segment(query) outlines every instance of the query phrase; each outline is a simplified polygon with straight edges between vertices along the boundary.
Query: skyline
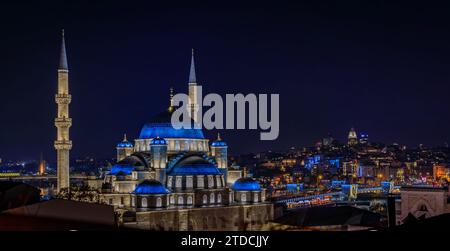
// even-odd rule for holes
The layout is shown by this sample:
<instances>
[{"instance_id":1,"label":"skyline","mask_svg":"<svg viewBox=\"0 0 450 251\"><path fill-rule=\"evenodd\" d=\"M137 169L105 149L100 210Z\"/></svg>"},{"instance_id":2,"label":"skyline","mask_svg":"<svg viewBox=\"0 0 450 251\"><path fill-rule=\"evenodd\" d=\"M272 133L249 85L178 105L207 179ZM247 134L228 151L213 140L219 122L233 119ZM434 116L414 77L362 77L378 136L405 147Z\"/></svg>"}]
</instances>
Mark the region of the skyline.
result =
<instances>
[{"instance_id":1,"label":"skyline","mask_svg":"<svg viewBox=\"0 0 450 251\"><path fill-rule=\"evenodd\" d=\"M447 128L450 100L446 100L450 79L448 59L450 55L450 36L442 32L448 26L441 15L430 16L430 12L443 14L444 10L425 8L422 15L428 14L426 21L406 11L399 17L393 8L381 20L375 19L377 6L365 6L367 17L361 13L337 12L345 10L345 5L335 6L337 13L330 13L326 6L297 6L283 17L276 8L270 11L267 6L250 13L248 8L218 10L206 13L198 3L190 7L182 5L173 10L163 3L157 5L150 13L137 7L121 9L116 5L103 5L98 3L86 10L79 6L67 6L58 15L56 9L49 9L43 17L30 6L24 9L27 20L17 20L13 11L0 18L9 22L5 32L9 38L0 42L6 60L0 60L0 66L7 71L0 77L2 97L0 104L2 117L0 148L1 157L12 159L29 158L43 152L45 156L55 156L52 142L56 136L53 121L56 113L54 98L59 49L60 29L65 29L73 101L71 106L73 149L73 156L93 155L101 157L114 156L115 146L126 132L130 139L136 138L145 122L168 106L170 86L177 92L187 92L191 48L196 48L196 67L198 79L207 92L228 93L280 93L280 138L273 142L259 142L259 130L242 132L220 131L224 139L229 142L231 154L309 145L330 133L342 141L352 126L360 133L365 131L374 142L399 143L413 147L422 143L428 146L442 145L449 139L450 133ZM242 136L254 144L249 146L237 144ZM74 17L81 17L83 13L85 18L79 22L70 22ZM221 31L205 32L221 24ZM368 30L362 30L356 20L362 22ZM231 12L238 15L234 20L228 18ZM318 16L312 11L316 8L322 11ZM379 30L386 24L392 24L387 29ZM400 20L409 17L407 25ZM32 23L36 15L42 18ZM265 36L268 31L276 37ZM212 140L215 133L207 133Z\"/></svg>"}]
</instances>

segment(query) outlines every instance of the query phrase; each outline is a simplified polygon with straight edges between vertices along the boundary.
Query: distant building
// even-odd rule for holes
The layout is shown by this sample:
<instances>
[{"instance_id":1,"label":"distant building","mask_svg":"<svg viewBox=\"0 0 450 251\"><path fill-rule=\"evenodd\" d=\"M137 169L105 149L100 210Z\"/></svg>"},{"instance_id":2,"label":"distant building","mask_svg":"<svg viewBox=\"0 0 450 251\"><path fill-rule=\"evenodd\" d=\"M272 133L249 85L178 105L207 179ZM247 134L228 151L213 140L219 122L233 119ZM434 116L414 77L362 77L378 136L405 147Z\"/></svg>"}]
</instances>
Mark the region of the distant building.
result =
<instances>
[{"instance_id":1,"label":"distant building","mask_svg":"<svg viewBox=\"0 0 450 251\"><path fill-rule=\"evenodd\" d=\"M352 127L349 132L348 135L348 140L347 142L349 146L353 146L357 144L358 144L358 139L357 134L354 128Z\"/></svg>"},{"instance_id":2,"label":"distant building","mask_svg":"<svg viewBox=\"0 0 450 251\"><path fill-rule=\"evenodd\" d=\"M359 143L365 145L367 145L369 142L369 135L366 133L361 133L360 136Z\"/></svg>"}]
</instances>

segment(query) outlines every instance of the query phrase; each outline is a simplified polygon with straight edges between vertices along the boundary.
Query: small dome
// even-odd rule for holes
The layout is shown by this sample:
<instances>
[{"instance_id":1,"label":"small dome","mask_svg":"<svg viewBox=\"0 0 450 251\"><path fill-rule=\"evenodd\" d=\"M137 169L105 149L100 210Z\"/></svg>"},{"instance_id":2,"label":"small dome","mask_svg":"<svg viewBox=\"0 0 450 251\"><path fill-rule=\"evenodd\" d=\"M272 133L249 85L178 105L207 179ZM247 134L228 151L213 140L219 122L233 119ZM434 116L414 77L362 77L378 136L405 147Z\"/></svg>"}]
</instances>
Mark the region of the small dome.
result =
<instances>
[{"instance_id":1,"label":"small dome","mask_svg":"<svg viewBox=\"0 0 450 251\"><path fill-rule=\"evenodd\" d=\"M160 181L155 180L145 180L139 184L134 191L135 194L166 194L170 192L159 182Z\"/></svg>"},{"instance_id":2,"label":"small dome","mask_svg":"<svg viewBox=\"0 0 450 251\"><path fill-rule=\"evenodd\" d=\"M214 141L211 145L211 146L216 147L223 147L227 146L226 142L222 141Z\"/></svg>"},{"instance_id":3,"label":"small dome","mask_svg":"<svg viewBox=\"0 0 450 251\"><path fill-rule=\"evenodd\" d=\"M233 185L232 184L232 189L238 191L257 191L261 190L261 188L259 182L251 178L247 177L243 178L241 178L235 181Z\"/></svg>"},{"instance_id":4,"label":"small dome","mask_svg":"<svg viewBox=\"0 0 450 251\"><path fill-rule=\"evenodd\" d=\"M122 142L121 142L117 144L117 148L133 148L133 144L127 140L126 134L125 134Z\"/></svg>"},{"instance_id":5,"label":"small dome","mask_svg":"<svg viewBox=\"0 0 450 251\"><path fill-rule=\"evenodd\" d=\"M211 146L214 147L225 147L227 146L226 142L221 139L220 134L218 134L217 139L213 142L212 142Z\"/></svg>"},{"instance_id":6,"label":"small dome","mask_svg":"<svg viewBox=\"0 0 450 251\"><path fill-rule=\"evenodd\" d=\"M164 138L160 138L159 136L151 140L150 144L153 145L167 145L167 143L165 139Z\"/></svg>"}]
</instances>

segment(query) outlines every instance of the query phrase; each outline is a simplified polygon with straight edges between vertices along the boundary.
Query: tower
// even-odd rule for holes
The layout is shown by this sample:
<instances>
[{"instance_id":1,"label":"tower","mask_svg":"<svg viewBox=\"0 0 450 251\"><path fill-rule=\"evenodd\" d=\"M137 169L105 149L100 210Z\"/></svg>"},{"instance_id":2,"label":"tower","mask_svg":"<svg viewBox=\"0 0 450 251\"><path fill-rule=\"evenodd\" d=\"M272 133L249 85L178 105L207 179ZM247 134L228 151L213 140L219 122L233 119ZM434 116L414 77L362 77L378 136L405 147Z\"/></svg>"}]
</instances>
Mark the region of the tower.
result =
<instances>
[{"instance_id":1,"label":"tower","mask_svg":"<svg viewBox=\"0 0 450 251\"><path fill-rule=\"evenodd\" d=\"M167 161L167 143L165 139L159 137L155 137L157 138L152 139L150 143L151 160L151 164L154 169L155 169L155 179L159 181L163 184L165 184L165 177Z\"/></svg>"},{"instance_id":2,"label":"tower","mask_svg":"<svg viewBox=\"0 0 450 251\"><path fill-rule=\"evenodd\" d=\"M228 167L227 160L227 149L228 147L226 143L221 138L219 133L216 140L211 145L211 154L215 159L217 163L218 167L218 168L225 169Z\"/></svg>"},{"instance_id":3,"label":"tower","mask_svg":"<svg viewBox=\"0 0 450 251\"><path fill-rule=\"evenodd\" d=\"M69 171L70 159L69 154L72 147L72 142L69 135L69 130L72 124L72 120L69 116L69 105L71 101L71 96L69 93L68 72L69 74L67 59L64 34L64 29L62 35L60 58L58 69L58 84L57 93L55 96L55 101L57 105L57 116L55 119L55 125L57 129L57 137L54 143L55 148L57 152L57 189L58 193L62 189L69 189L70 185Z\"/></svg>"},{"instance_id":4,"label":"tower","mask_svg":"<svg viewBox=\"0 0 450 251\"><path fill-rule=\"evenodd\" d=\"M133 153L133 144L127 140L127 137L125 133L122 142L118 143L116 148L117 152L117 162L121 161L122 160Z\"/></svg>"},{"instance_id":5,"label":"tower","mask_svg":"<svg viewBox=\"0 0 450 251\"><path fill-rule=\"evenodd\" d=\"M198 118L197 113L199 106L197 101L199 97L199 91L198 89L202 87L197 83L196 76L195 68L194 53L194 49L192 49L191 61L189 79L189 83L188 81L189 87L189 100L190 114L192 119L196 122L198 122Z\"/></svg>"},{"instance_id":6,"label":"tower","mask_svg":"<svg viewBox=\"0 0 450 251\"><path fill-rule=\"evenodd\" d=\"M353 126L349 132L348 137L348 145L351 146L356 145L358 142L357 135L355 129L354 130Z\"/></svg>"}]
</instances>

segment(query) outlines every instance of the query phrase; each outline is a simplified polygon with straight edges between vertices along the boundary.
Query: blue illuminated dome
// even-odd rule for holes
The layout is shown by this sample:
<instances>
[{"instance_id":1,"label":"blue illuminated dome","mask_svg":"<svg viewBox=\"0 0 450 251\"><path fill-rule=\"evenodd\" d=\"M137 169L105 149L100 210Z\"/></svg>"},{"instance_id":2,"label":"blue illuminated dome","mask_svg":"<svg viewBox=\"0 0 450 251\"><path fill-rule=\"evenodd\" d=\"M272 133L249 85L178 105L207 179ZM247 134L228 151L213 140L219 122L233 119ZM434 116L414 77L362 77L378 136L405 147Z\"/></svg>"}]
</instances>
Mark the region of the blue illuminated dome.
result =
<instances>
[{"instance_id":1,"label":"blue illuminated dome","mask_svg":"<svg viewBox=\"0 0 450 251\"><path fill-rule=\"evenodd\" d=\"M160 138L159 136L151 140L150 144L153 145L167 145L167 143L165 139L164 138Z\"/></svg>"},{"instance_id":2,"label":"blue illuminated dome","mask_svg":"<svg viewBox=\"0 0 450 251\"><path fill-rule=\"evenodd\" d=\"M221 139L220 134L219 135L218 133L217 138L211 145L213 147L227 147L227 146L226 142Z\"/></svg>"},{"instance_id":3,"label":"blue illuminated dome","mask_svg":"<svg viewBox=\"0 0 450 251\"><path fill-rule=\"evenodd\" d=\"M166 194L170 192L159 182L160 181L155 180L145 180L139 184L134 191L135 194Z\"/></svg>"},{"instance_id":4,"label":"blue illuminated dome","mask_svg":"<svg viewBox=\"0 0 450 251\"><path fill-rule=\"evenodd\" d=\"M122 148L133 148L133 144L131 142L125 141L126 142L121 142L117 144L117 147Z\"/></svg>"},{"instance_id":5,"label":"blue illuminated dome","mask_svg":"<svg viewBox=\"0 0 450 251\"><path fill-rule=\"evenodd\" d=\"M112 167L110 172L108 173L111 175L131 175L131 174L134 169L134 167L130 164L117 164Z\"/></svg>"},{"instance_id":6,"label":"blue illuminated dome","mask_svg":"<svg viewBox=\"0 0 450 251\"><path fill-rule=\"evenodd\" d=\"M261 188L259 182L251 178L247 177L243 178L241 178L235 181L233 185L232 184L232 189L238 191L257 191L261 190Z\"/></svg>"},{"instance_id":7,"label":"blue illuminated dome","mask_svg":"<svg viewBox=\"0 0 450 251\"><path fill-rule=\"evenodd\" d=\"M214 141L211 145L211 146L216 147L223 147L227 146L226 142L222 141Z\"/></svg>"},{"instance_id":8,"label":"blue illuminated dome","mask_svg":"<svg viewBox=\"0 0 450 251\"><path fill-rule=\"evenodd\" d=\"M200 139L205 139L202 129L176 129L172 127L171 121L171 117L174 109L169 109L164 112L159 114L153 118L150 122L144 125L140 133L139 139L149 139L158 137L165 138L177 138Z\"/></svg>"},{"instance_id":9,"label":"blue illuminated dome","mask_svg":"<svg viewBox=\"0 0 450 251\"><path fill-rule=\"evenodd\" d=\"M188 155L177 162L170 170L168 175L219 175L223 173L216 167L216 165L209 161L198 155Z\"/></svg>"}]
</instances>

